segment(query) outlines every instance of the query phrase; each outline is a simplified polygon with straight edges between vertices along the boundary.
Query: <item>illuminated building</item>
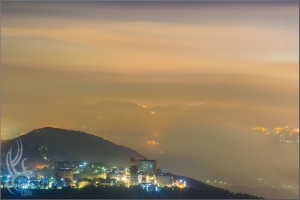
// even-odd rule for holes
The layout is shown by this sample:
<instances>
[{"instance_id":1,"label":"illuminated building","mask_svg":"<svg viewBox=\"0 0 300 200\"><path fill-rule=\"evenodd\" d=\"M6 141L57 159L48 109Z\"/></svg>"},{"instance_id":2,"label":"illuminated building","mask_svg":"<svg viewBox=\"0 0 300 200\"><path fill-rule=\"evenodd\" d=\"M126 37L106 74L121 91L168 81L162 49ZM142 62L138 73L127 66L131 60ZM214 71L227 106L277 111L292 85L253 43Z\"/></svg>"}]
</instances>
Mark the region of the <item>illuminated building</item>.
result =
<instances>
[{"instance_id":1,"label":"illuminated building","mask_svg":"<svg viewBox=\"0 0 300 200\"><path fill-rule=\"evenodd\" d=\"M111 186L116 185L116 180L114 179L108 179L110 178L106 179L99 180L98 184L102 186Z\"/></svg>"},{"instance_id":2,"label":"illuminated building","mask_svg":"<svg viewBox=\"0 0 300 200\"><path fill-rule=\"evenodd\" d=\"M164 186L172 185L174 181L173 175L169 173L156 173L158 174L154 174L154 180L155 184L158 184Z\"/></svg>"},{"instance_id":3,"label":"illuminated building","mask_svg":"<svg viewBox=\"0 0 300 200\"><path fill-rule=\"evenodd\" d=\"M138 177L138 182L141 183L146 183L146 175L144 174L139 174Z\"/></svg>"},{"instance_id":4,"label":"illuminated building","mask_svg":"<svg viewBox=\"0 0 300 200\"><path fill-rule=\"evenodd\" d=\"M100 178L106 179L106 173L102 172L98 174L97 177Z\"/></svg>"},{"instance_id":5,"label":"illuminated building","mask_svg":"<svg viewBox=\"0 0 300 200\"><path fill-rule=\"evenodd\" d=\"M131 158L130 161L130 166L134 166L135 165L137 166L139 171L142 172L149 174L152 174L156 168L156 163L158 163L154 160L143 159L135 158Z\"/></svg>"},{"instance_id":6,"label":"illuminated building","mask_svg":"<svg viewBox=\"0 0 300 200\"><path fill-rule=\"evenodd\" d=\"M122 175L123 174L119 173L109 172L111 173L107 173L106 176L107 178L112 179L117 179L115 180L120 181L122 179Z\"/></svg>"},{"instance_id":7,"label":"illuminated building","mask_svg":"<svg viewBox=\"0 0 300 200\"><path fill-rule=\"evenodd\" d=\"M84 187L88 185L91 185L92 181L91 179L83 178L81 180L80 178L77 182L78 187L80 188Z\"/></svg>"},{"instance_id":8,"label":"illuminated building","mask_svg":"<svg viewBox=\"0 0 300 200\"><path fill-rule=\"evenodd\" d=\"M146 175L146 182L149 183L154 183L154 177L151 173L151 175Z\"/></svg>"},{"instance_id":9,"label":"illuminated building","mask_svg":"<svg viewBox=\"0 0 300 200\"><path fill-rule=\"evenodd\" d=\"M139 171L143 172L147 174L153 174L153 173L156 168L156 163L158 163L154 160L150 160L142 159L143 160L139 160Z\"/></svg>"},{"instance_id":10,"label":"illuminated building","mask_svg":"<svg viewBox=\"0 0 300 200\"><path fill-rule=\"evenodd\" d=\"M143 159L135 158L130 158L130 184L132 185L136 185L139 183L145 182L148 183L153 183L154 180L153 175L154 170L155 172L157 162L154 160Z\"/></svg>"},{"instance_id":11,"label":"illuminated building","mask_svg":"<svg viewBox=\"0 0 300 200\"><path fill-rule=\"evenodd\" d=\"M181 188L187 187L186 186L186 181L182 180L177 180L175 181L175 185L176 185Z\"/></svg>"},{"instance_id":12,"label":"illuminated building","mask_svg":"<svg viewBox=\"0 0 300 200\"><path fill-rule=\"evenodd\" d=\"M130 168L130 185L138 185L138 167L136 165L132 165Z\"/></svg>"}]
</instances>

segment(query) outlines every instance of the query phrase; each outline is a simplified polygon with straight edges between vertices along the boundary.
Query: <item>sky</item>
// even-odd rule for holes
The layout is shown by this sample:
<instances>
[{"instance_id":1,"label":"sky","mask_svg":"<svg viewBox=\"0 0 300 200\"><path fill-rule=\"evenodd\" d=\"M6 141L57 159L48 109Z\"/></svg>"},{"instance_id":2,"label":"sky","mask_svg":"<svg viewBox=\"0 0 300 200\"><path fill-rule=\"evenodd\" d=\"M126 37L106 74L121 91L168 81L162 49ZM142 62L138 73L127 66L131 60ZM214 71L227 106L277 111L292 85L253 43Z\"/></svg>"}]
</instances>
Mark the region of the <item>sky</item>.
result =
<instances>
[{"instance_id":1,"label":"sky","mask_svg":"<svg viewBox=\"0 0 300 200\"><path fill-rule=\"evenodd\" d=\"M253 178L262 178L270 185L280 185L284 182L299 188L299 145L278 143L252 133L254 126L275 127L288 126L299 129L299 2L78 2L2 2L1 7L1 137L17 133L26 133L34 129L48 126L85 131L100 136L113 142L136 150L150 159L156 159L160 168L169 172L189 176L201 181L212 180L221 180L237 185L245 185L256 184Z\"/></svg>"}]
</instances>

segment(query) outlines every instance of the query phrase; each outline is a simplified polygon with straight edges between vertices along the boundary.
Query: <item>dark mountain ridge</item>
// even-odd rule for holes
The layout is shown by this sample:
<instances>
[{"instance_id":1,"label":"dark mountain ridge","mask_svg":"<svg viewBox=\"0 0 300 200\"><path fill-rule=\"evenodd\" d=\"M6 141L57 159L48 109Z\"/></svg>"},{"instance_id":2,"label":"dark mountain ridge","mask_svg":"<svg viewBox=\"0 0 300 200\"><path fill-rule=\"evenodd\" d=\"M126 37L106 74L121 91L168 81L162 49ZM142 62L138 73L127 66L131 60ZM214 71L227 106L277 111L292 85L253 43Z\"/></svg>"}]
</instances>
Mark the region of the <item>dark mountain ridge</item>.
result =
<instances>
[{"instance_id":1,"label":"dark mountain ridge","mask_svg":"<svg viewBox=\"0 0 300 200\"><path fill-rule=\"evenodd\" d=\"M129 159L132 157L147 158L139 153L138 152L127 147L115 144L98 136L86 133L81 131L67 130L49 127L42 128L34 130L20 137L23 147L23 158L30 158L25 162L33 162L46 163L56 161L71 160L76 161L97 162L101 162L109 165L122 166L129 166ZM5 162L5 155L12 146L13 157L17 150L17 143L15 139L1 141L2 163Z\"/></svg>"},{"instance_id":2,"label":"dark mountain ridge","mask_svg":"<svg viewBox=\"0 0 300 200\"><path fill-rule=\"evenodd\" d=\"M108 165L121 166L129 166L129 159L132 157L146 158L146 157L131 149L120 145L115 144L98 136L79 131L59 129L59 128L46 127L34 130L24 135L20 136L23 148L23 154L22 158L28 158L25 163L25 167L31 163L33 167L37 164L44 163L46 164L51 162L69 160L74 161L97 162L101 162ZM188 177L174 175L175 179L182 179L187 180L187 185L191 189L186 189L185 193L180 192L181 196L178 195L179 190L173 191L171 188L167 189L158 196L152 196L146 193L135 197L142 198L148 197L155 198L238 198L258 198L255 196L244 194L234 194L226 190L212 186L206 184ZM12 158L17 154L17 141L15 139L1 141L1 146L2 156L1 158L2 164L5 163L6 153L12 148L13 155ZM37 196L33 198L43 198L51 196L49 193L45 194L40 189L34 192ZM94 193L98 195L101 188L94 188ZM4 190L0 192L5 196L10 196ZM73 190L68 196L70 199L70 195L79 190ZM85 197L91 197L86 194L81 194ZM113 193L106 197L113 197ZM122 196L118 196L118 198L125 198ZM62 193L60 197L65 197ZM130 193L129 188L126 192Z\"/></svg>"},{"instance_id":3,"label":"dark mountain ridge","mask_svg":"<svg viewBox=\"0 0 300 200\"><path fill-rule=\"evenodd\" d=\"M226 189L233 192L247 193L248 194L257 196L261 196L267 199L299 199L299 195L295 193L281 189L269 187L267 186L260 186L252 188L242 185L238 185L240 186L231 186L224 188Z\"/></svg>"}]
</instances>

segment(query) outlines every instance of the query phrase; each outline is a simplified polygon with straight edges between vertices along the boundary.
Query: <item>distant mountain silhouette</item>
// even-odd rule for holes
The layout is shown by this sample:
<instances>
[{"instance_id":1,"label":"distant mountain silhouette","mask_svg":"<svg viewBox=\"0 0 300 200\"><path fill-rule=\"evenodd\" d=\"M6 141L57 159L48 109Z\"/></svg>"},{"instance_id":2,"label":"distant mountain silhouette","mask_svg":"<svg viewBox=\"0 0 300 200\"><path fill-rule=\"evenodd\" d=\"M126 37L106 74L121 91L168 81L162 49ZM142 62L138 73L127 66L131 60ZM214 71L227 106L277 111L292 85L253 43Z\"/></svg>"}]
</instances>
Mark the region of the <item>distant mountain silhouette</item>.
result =
<instances>
[{"instance_id":1,"label":"distant mountain silhouette","mask_svg":"<svg viewBox=\"0 0 300 200\"><path fill-rule=\"evenodd\" d=\"M229 190L229 191L236 192L246 193L252 195L259 196L263 197L267 199L299 199L299 195L295 193L288 191L276 188L274 188L266 186L261 186L253 188L252 188L245 186L230 186L225 188Z\"/></svg>"},{"instance_id":2,"label":"distant mountain silhouette","mask_svg":"<svg viewBox=\"0 0 300 200\"><path fill-rule=\"evenodd\" d=\"M108 165L121 166L129 166L129 159L132 157L147 158L136 151L126 147L119 145L113 143L98 136L79 131L59 129L59 128L46 127L44 128L34 130L24 135L20 136L23 146L23 158L30 158L25 163L31 162L46 163L57 161L69 160L76 161L97 162L101 162ZM1 141L2 163L5 162L5 156L9 149L13 146L13 152L17 152L17 144L15 139ZM45 155L49 161L44 160Z\"/></svg>"}]
</instances>

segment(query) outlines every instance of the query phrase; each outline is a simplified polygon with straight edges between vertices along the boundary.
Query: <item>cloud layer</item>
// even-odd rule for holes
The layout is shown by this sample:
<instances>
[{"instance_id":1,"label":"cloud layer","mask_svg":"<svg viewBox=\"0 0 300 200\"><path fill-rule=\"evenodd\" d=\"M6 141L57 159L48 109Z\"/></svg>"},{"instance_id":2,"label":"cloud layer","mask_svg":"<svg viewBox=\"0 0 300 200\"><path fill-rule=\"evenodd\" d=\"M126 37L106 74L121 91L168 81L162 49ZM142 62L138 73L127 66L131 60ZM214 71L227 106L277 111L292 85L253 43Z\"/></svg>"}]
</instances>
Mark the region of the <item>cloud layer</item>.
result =
<instances>
[{"instance_id":1,"label":"cloud layer","mask_svg":"<svg viewBox=\"0 0 300 200\"><path fill-rule=\"evenodd\" d=\"M81 130L103 137L115 143L130 147L151 158L158 160L158 165L164 170L202 180L210 179L223 180L233 184L256 184L253 178L262 178L270 184L279 185L286 183L298 186L299 176L299 146L282 144L257 135L252 132L252 127L257 125L269 127L286 126L299 127L299 7L297 2L208 3L202 2L185 3L181 2L164 3L160 2L122 2L87 2L3 2L1 10L1 46L2 50L1 89L1 132L2 136L48 126Z\"/></svg>"}]
</instances>

